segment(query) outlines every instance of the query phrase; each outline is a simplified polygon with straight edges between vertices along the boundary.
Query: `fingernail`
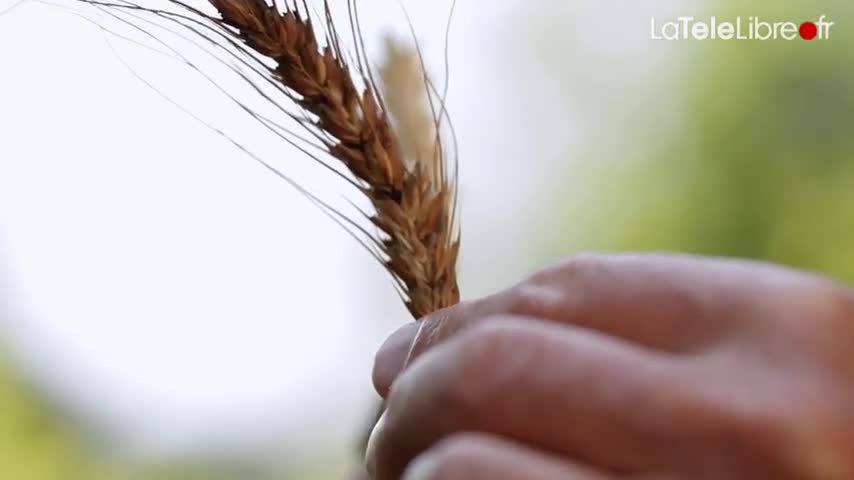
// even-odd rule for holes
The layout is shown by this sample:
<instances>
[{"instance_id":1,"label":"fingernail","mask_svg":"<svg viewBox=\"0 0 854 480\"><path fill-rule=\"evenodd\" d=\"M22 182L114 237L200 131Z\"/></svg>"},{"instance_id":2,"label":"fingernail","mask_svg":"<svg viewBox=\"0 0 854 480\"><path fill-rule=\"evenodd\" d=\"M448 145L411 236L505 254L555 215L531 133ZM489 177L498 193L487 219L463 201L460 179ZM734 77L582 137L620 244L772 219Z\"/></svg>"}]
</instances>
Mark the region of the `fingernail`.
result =
<instances>
[{"instance_id":1,"label":"fingernail","mask_svg":"<svg viewBox=\"0 0 854 480\"><path fill-rule=\"evenodd\" d=\"M381 429L385 421L386 415L384 412L373 428L368 440L365 455L365 466L370 478L375 479L377 474L376 467L376 452L375 452L378 433Z\"/></svg>"},{"instance_id":2,"label":"fingernail","mask_svg":"<svg viewBox=\"0 0 854 480\"><path fill-rule=\"evenodd\" d=\"M376 354L372 377L376 390L381 396L385 397L390 387L403 368L411 347L419 328L419 324L415 322L409 322L390 335L381 346Z\"/></svg>"}]
</instances>

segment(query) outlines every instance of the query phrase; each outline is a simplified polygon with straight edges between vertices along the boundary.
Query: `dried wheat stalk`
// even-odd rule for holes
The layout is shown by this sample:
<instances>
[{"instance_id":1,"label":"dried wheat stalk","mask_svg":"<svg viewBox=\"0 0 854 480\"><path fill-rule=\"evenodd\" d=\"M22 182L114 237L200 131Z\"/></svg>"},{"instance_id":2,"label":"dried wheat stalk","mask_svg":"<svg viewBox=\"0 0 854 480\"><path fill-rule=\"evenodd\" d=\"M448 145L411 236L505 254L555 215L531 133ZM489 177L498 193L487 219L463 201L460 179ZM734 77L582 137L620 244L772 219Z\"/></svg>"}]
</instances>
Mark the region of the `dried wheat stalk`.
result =
<instances>
[{"instance_id":1,"label":"dried wheat stalk","mask_svg":"<svg viewBox=\"0 0 854 480\"><path fill-rule=\"evenodd\" d=\"M438 142L437 124L429 107L429 92L424 86L427 80L420 57L415 49L402 44L389 36L386 40L386 57L380 72L384 95L390 115L394 120L399 143L407 158L419 162L434 162L441 161ZM367 446L371 429L367 429L361 440L360 448L363 452ZM384 405L379 405L371 427L378 421L384 410Z\"/></svg>"},{"instance_id":2,"label":"dried wheat stalk","mask_svg":"<svg viewBox=\"0 0 854 480\"><path fill-rule=\"evenodd\" d=\"M165 0L184 14L147 7L124 0L79 0L105 11L117 10L150 14L167 20L217 46L240 47L254 59L268 59L269 64L241 61L265 80L277 83L286 100L298 108L301 114L289 114L306 128L322 150L341 164L352 175L352 182L369 201L374 211L366 215L377 230L374 234L347 217L341 224L351 232L368 236L364 244L391 275L408 310L415 319L458 302L459 296L456 274L459 238L455 214L455 178L448 168L438 131L442 114L431 108L429 90L419 57L409 50L388 47L389 58L382 73L389 106L373 80L359 30L355 0L346 1L356 50L355 60L348 62L330 12L329 0L324 0L323 25L316 25L305 0L285 0L277 6L262 0L207 0L219 15L210 15L179 0ZM134 16L122 22L136 24L142 19ZM321 202L314 202L340 216L345 217ZM326 33L321 42L316 26ZM315 201L306 188L297 187ZM395 121L393 126L390 112L394 112Z\"/></svg>"},{"instance_id":3,"label":"dried wheat stalk","mask_svg":"<svg viewBox=\"0 0 854 480\"><path fill-rule=\"evenodd\" d=\"M387 270L398 280L408 309L415 319L460 300L455 271L459 242L455 227L452 185L441 155L435 154L407 162L375 86L368 73L361 73L365 86L361 92L356 88L351 69L345 61L334 36L325 47L319 44L311 18L295 4L287 4L281 9L268 5L262 0L209 0L221 16L222 21L249 47L276 62L275 77L299 96L298 106L316 117L315 127L335 139L328 144L328 153L344 164L359 182L363 194L370 200L375 212L370 218L383 234L379 241ZM336 32L331 17L327 15L327 32Z\"/></svg>"},{"instance_id":4,"label":"dried wheat stalk","mask_svg":"<svg viewBox=\"0 0 854 480\"><path fill-rule=\"evenodd\" d=\"M162 0L182 13L140 5L129 0L77 0L109 13L113 10L154 15L173 23L236 58L262 79L243 78L255 88L266 81L275 82L286 100L301 112L287 114L306 129L322 150L341 164L354 177L350 181L370 202L374 212L365 214L378 231L374 234L312 196L307 188L295 185L316 203L344 219L342 226L367 238L363 243L392 276L409 312L416 319L434 311L457 303L459 299L456 271L459 243L455 203L455 179L448 168L439 135L419 139L420 147L410 151L414 158L407 158L364 53L355 0L346 0L356 51L355 56L343 50L328 0L323 0L324 16L319 26L305 0L284 0L271 4L264 0L206 0L218 13L214 16L179 0ZM247 61L230 51L231 46L250 55L252 61ZM142 23L142 17L135 16L120 21L129 24ZM433 115L429 122L438 127L442 113ZM428 83L422 82L423 89L418 98L424 99ZM272 67L257 61L258 57L272 61ZM408 128L406 122L399 122L400 128ZM318 30L326 32L319 39ZM199 68L185 60L194 70ZM402 99L394 98L398 107Z\"/></svg>"}]
</instances>

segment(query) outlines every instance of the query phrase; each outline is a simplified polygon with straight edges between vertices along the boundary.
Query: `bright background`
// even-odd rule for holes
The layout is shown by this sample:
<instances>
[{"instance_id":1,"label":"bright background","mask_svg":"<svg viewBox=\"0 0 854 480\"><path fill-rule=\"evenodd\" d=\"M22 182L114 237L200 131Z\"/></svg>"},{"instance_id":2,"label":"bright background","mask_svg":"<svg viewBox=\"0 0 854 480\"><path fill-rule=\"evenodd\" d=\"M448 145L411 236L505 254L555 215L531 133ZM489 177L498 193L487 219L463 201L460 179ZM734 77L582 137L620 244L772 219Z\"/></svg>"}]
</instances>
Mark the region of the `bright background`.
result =
<instances>
[{"instance_id":1,"label":"bright background","mask_svg":"<svg viewBox=\"0 0 854 480\"><path fill-rule=\"evenodd\" d=\"M108 43L99 28L54 6L29 1L0 16L0 347L0 459L0 477L27 480L79 478L337 478L356 457L355 444L373 409L369 375L374 348L407 317L382 270L343 232L285 184L247 158L245 154L155 93L129 70L160 87L192 113L215 122L324 198L336 198L344 188L270 134L249 129L250 122L195 74L116 39ZM673 250L768 259L854 281L854 59L854 4L848 1L753 2L723 1L489 1L458 0L450 43L450 109L460 141L463 248L460 270L463 297L472 298L506 286L538 266L581 250ZM661 22L683 15L731 17L757 15L770 20L812 21L825 13L836 25L825 42L665 42L649 40L650 16ZM444 32L449 1L405 3L432 74L442 80ZM406 20L396 0L359 0L371 57L380 61L384 34L410 38Z\"/></svg>"}]
</instances>

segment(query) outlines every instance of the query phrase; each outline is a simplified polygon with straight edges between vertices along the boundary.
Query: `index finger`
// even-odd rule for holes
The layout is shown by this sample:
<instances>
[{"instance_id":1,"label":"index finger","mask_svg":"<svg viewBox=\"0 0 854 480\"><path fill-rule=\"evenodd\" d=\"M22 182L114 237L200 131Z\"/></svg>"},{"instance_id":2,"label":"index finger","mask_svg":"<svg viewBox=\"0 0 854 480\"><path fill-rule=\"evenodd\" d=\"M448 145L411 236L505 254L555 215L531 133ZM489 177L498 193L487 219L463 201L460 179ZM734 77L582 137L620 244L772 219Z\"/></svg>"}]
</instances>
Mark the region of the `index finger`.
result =
<instances>
[{"instance_id":1,"label":"index finger","mask_svg":"<svg viewBox=\"0 0 854 480\"><path fill-rule=\"evenodd\" d=\"M421 319L418 327L406 326L377 353L374 372L374 382L378 392L383 396L401 369L422 353L476 323L497 315L522 315L591 329L664 352L683 353L701 349L730 334L734 328L746 326L771 301L782 304L796 302L827 280L768 264L750 261L681 255L649 254L582 255L540 271L513 287L497 294L438 311Z\"/></svg>"}]
</instances>

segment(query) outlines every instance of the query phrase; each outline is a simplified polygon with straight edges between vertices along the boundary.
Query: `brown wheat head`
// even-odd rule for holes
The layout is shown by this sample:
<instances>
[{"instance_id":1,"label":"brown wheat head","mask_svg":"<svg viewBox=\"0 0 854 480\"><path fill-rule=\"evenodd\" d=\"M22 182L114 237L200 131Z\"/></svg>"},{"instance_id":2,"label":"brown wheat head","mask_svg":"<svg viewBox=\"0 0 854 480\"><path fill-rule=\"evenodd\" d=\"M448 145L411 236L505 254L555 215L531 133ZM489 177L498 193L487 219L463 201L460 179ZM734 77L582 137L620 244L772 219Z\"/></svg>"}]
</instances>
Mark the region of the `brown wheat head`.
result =
<instances>
[{"instance_id":1,"label":"brown wheat head","mask_svg":"<svg viewBox=\"0 0 854 480\"><path fill-rule=\"evenodd\" d=\"M441 154L436 154L407 161L371 75L364 71L358 73L364 86L361 91L357 89L352 70L345 60L337 39L331 34L325 46L319 43L311 18L296 4L285 4L284 8L271 7L263 0L209 0L219 13L224 24L251 49L275 61L274 75L279 81L298 95L297 104L316 118L315 126L335 140L327 144L329 154L342 163L357 180L360 188L376 211L369 218L382 234L379 239L385 267L394 276L402 290L408 310L416 318L456 303L459 297L455 268L460 244L455 226L453 186ZM328 14L325 27L328 33L336 30Z\"/></svg>"},{"instance_id":2,"label":"brown wheat head","mask_svg":"<svg viewBox=\"0 0 854 480\"><path fill-rule=\"evenodd\" d=\"M432 85L426 80L419 56L387 45L388 59L382 74L390 107L375 83L359 27L356 0L346 0L355 52L344 51L328 0L323 0L324 15L312 14L305 0L281 0L275 5L264 0L207 0L217 13L207 13L180 0L163 0L176 10L148 8L128 0L78 0L117 18L114 11L129 12L121 21L138 28L154 39L140 15L147 14L172 23L176 28L218 48L223 57L241 64L260 76L254 79L241 75L252 87L271 82L298 113L287 114L307 131L317 147L338 162L349 175L348 180L367 199L373 210L364 214L373 226L370 230L313 197L309 189L285 179L334 217L367 248L391 275L408 310L415 319L459 302L456 268L460 243L456 212L456 178L444 154L439 133L444 110L441 100L438 110L431 101ZM423 109L418 103L428 103L431 109ZM178 54L162 40L158 43ZM255 158L275 172L268 163Z\"/></svg>"}]
</instances>

